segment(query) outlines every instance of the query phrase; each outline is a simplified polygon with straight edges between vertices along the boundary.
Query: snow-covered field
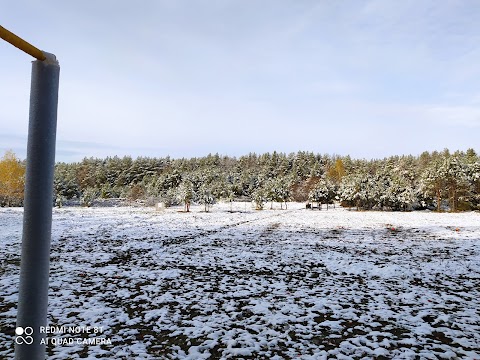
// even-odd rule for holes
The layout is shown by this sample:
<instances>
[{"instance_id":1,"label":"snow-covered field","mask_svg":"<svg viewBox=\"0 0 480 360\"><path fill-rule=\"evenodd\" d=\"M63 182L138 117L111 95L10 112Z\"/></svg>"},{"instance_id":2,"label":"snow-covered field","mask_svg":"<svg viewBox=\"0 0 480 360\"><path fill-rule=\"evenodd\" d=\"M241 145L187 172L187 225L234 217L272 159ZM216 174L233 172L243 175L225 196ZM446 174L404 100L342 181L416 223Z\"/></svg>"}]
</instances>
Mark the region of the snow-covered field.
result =
<instances>
[{"instance_id":1,"label":"snow-covered field","mask_svg":"<svg viewBox=\"0 0 480 360\"><path fill-rule=\"evenodd\" d=\"M338 208L326 211L306 210L302 204L290 204L288 210L255 211L243 204L235 204L233 213L228 205L218 204L207 214L194 207L190 214L173 209L157 212L149 208L66 208L54 210L49 311L49 325L104 327L100 334L51 333L48 348L49 359L101 358L110 359L324 359L330 358L347 359L480 359L480 213L417 213L359 212ZM22 209L0 209L0 359L13 358L13 343L16 309L22 215ZM97 343L63 343L80 336L96 336Z\"/></svg>"}]
</instances>

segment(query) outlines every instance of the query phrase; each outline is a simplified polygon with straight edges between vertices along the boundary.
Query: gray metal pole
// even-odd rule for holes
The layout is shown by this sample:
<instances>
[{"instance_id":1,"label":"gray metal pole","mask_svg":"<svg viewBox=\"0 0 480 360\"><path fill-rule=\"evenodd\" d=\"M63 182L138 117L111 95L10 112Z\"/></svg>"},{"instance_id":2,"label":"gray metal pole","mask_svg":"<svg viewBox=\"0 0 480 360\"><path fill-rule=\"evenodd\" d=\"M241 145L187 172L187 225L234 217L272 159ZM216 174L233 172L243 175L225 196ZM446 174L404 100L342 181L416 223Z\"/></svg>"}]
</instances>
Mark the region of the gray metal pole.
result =
<instances>
[{"instance_id":1,"label":"gray metal pole","mask_svg":"<svg viewBox=\"0 0 480 360\"><path fill-rule=\"evenodd\" d=\"M32 71L28 138L23 229L17 316L17 324L15 342L15 360L45 360L45 334L40 332L41 327L47 326L47 317L51 231L53 200L53 177L54 173L58 94L60 67L54 55L43 53L47 56L45 61L36 60L32 64Z\"/></svg>"}]
</instances>

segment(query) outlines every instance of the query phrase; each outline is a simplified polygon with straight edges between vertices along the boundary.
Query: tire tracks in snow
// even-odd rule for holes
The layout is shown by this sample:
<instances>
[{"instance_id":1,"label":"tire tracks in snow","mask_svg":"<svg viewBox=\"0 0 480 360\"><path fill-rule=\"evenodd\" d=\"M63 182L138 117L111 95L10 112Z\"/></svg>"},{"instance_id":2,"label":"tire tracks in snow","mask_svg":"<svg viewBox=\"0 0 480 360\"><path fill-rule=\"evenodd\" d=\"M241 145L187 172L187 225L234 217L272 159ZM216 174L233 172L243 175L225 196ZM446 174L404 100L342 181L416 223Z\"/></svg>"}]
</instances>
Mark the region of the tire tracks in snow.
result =
<instances>
[{"instance_id":1,"label":"tire tracks in snow","mask_svg":"<svg viewBox=\"0 0 480 360\"><path fill-rule=\"evenodd\" d=\"M249 224L266 220L282 216L303 209L291 209L289 210L281 210L279 213L271 214L261 217L256 217L252 219L244 220L222 226L218 228L209 230L201 231L195 234L189 234L176 236L167 238L162 240L162 246L178 245L187 243L187 242L208 236L219 233L223 231L237 227L245 224Z\"/></svg>"}]
</instances>

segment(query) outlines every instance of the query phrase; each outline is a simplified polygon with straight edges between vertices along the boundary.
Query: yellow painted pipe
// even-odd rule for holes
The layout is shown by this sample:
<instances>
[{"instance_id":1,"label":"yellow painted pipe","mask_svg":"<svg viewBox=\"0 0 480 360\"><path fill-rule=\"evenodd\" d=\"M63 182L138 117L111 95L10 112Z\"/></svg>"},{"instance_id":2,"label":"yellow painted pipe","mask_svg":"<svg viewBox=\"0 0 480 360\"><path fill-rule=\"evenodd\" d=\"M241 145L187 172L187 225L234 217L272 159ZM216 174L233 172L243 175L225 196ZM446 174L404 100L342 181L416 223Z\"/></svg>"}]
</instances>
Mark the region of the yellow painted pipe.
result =
<instances>
[{"instance_id":1,"label":"yellow painted pipe","mask_svg":"<svg viewBox=\"0 0 480 360\"><path fill-rule=\"evenodd\" d=\"M0 37L14 46L18 48L28 54L41 61L44 61L46 58L45 54L40 50L24 40L19 37L8 30L1 26L0 27Z\"/></svg>"}]
</instances>

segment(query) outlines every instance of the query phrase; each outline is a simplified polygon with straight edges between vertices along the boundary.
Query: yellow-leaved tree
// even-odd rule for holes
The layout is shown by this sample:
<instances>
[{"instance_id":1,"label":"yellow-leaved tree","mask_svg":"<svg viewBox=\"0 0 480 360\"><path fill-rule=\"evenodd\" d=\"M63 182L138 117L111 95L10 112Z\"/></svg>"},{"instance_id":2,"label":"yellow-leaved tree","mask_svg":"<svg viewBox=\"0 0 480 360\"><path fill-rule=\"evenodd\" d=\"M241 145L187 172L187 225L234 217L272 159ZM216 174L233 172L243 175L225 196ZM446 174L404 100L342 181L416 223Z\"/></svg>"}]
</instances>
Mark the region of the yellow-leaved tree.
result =
<instances>
[{"instance_id":1,"label":"yellow-leaved tree","mask_svg":"<svg viewBox=\"0 0 480 360\"><path fill-rule=\"evenodd\" d=\"M0 204L3 206L15 206L23 204L25 177L25 165L18 159L13 151L8 150L0 161Z\"/></svg>"},{"instance_id":2,"label":"yellow-leaved tree","mask_svg":"<svg viewBox=\"0 0 480 360\"><path fill-rule=\"evenodd\" d=\"M328 169L327 174L328 178L338 185L346 174L345 168L342 160L340 158L335 161L335 164Z\"/></svg>"}]
</instances>

